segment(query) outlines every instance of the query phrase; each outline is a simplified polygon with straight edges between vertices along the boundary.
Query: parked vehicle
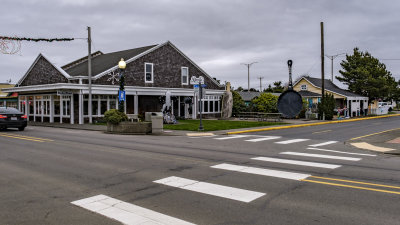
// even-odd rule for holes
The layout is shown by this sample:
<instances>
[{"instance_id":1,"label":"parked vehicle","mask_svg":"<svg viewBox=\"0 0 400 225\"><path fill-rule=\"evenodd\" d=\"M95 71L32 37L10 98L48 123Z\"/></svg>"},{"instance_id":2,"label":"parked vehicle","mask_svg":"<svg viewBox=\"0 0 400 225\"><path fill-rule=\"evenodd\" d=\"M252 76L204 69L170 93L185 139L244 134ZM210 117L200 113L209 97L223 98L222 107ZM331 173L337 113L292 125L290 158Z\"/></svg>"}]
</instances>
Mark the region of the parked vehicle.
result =
<instances>
[{"instance_id":1,"label":"parked vehicle","mask_svg":"<svg viewBox=\"0 0 400 225\"><path fill-rule=\"evenodd\" d=\"M394 107L394 105L393 105L389 102L378 102L378 108L387 108L390 113L393 109Z\"/></svg>"},{"instance_id":2,"label":"parked vehicle","mask_svg":"<svg viewBox=\"0 0 400 225\"><path fill-rule=\"evenodd\" d=\"M23 114L23 113L16 109L11 107L0 107L0 129L14 128L18 128L19 131L23 131L27 125L27 116Z\"/></svg>"}]
</instances>

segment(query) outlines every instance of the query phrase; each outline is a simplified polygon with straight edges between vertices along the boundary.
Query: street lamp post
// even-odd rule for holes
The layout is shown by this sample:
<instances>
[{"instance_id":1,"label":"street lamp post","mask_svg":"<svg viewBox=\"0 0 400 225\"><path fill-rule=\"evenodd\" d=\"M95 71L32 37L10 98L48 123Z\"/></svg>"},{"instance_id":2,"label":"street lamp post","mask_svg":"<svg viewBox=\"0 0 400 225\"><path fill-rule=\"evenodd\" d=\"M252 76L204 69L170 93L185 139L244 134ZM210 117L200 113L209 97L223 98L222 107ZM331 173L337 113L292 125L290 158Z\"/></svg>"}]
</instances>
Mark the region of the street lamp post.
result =
<instances>
[{"instance_id":1,"label":"street lamp post","mask_svg":"<svg viewBox=\"0 0 400 225\"><path fill-rule=\"evenodd\" d=\"M331 80L333 83L333 60L337 57L345 54L347 53L339 53L341 54L331 55L333 56L327 55L325 56L328 57L330 60L331 58Z\"/></svg>"},{"instance_id":2,"label":"street lamp post","mask_svg":"<svg viewBox=\"0 0 400 225\"><path fill-rule=\"evenodd\" d=\"M259 63L257 62L254 62L250 63L241 63L241 65L245 65L247 67L248 71L248 90L247 90L249 93L250 89L250 69L251 65L256 64L254 63Z\"/></svg>"},{"instance_id":3,"label":"street lamp post","mask_svg":"<svg viewBox=\"0 0 400 225\"><path fill-rule=\"evenodd\" d=\"M120 74L119 81L120 85L118 94L119 98L118 110L121 112L124 112L125 107L124 106L125 98L124 87L125 83L124 78L124 71L126 67L126 64L123 58L122 57L118 64L119 70L119 76ZM124 98L122 100L121 96L122 94Z\"/></svg>"}]
</instances>

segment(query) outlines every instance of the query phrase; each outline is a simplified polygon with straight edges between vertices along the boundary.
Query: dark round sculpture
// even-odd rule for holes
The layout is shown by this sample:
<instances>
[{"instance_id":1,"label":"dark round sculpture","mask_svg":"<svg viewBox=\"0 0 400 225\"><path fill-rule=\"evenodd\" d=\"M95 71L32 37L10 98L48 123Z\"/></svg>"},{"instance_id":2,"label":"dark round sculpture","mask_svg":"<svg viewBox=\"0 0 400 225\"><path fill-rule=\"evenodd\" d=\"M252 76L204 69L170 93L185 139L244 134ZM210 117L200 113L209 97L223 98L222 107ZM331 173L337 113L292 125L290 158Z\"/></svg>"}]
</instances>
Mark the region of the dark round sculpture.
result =
<instances>
[{"instance_id":1,"label":"dark round sculpture","mask_svg":"<svg viewBox=\"0 0 400 225\"><path fill-rule=\"evenodd\" d=\"M300 112L302 109L302 99L301 95L297 92L293 90L288 90L283 93L282 93L278 99L277 107L279 112L282 113L283 116L287 118L293 118L297 116Z\"/></svg>"}]
</instances>

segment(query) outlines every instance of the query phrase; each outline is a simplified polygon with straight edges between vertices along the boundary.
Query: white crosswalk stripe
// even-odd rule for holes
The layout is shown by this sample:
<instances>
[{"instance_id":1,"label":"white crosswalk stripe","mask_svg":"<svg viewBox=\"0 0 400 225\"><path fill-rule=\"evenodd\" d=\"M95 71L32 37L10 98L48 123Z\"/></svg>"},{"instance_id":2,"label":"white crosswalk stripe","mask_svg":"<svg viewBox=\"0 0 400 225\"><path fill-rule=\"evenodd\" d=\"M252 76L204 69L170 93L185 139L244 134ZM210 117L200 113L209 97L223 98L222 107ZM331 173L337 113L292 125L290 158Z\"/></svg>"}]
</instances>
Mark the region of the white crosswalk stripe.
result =
<instances>
[{"instance_id":1,"label":"white crosswalk stripe","mask_svg":"<svg viewBox=\"0 0 400 225\"><path fill-rule=\"evenodd\" d=\"M309 145L311 147L316 147L323 146L331 144L337 143L337 141L329 141L325 142L317 144Z\"/></svg>"},{"instance_id":2,"label":"white crosswalk stripe","mask_svg":"<svg viewBox=\"0 0 400 225\"><path fill-rule=\"evenodd\" d=\"M282 138L279 136L268 136L264 137L258 138L246 140L244 141L251 142L257 142L269 140L272 140Z\"/></svg>"},{"instance_id":3,"label":"white crosswalk stripe","mask_svg":"<svg viewBox=\"0 0 400 225\"><path fill-rule=\"evenodd\" d=\"M346 154L355 155L366 156L370 156L374 157L378 156L373 154L357 153L347 152L332 150L325 149L315 148L308 148L306 149L313 150L324 151L328 152L332 152Z\"/></svg>"},{"instance_id":4,"label":"white crosswalk stripe","mask_svg":"<svg viewBox=\"0 0 400 225\"><path fill-rule=\"evenodd\" d=\"M336 159L341 160L354 161L358 161L362 159L360 158L347 157L339 156L326 155L318 154L301 153L299 152L282 152L279 154L294 155L299 156L314 157L319 158Z\"/></svg>"},{"instance_id":5,"label":"white crosswalk stripe","mask_svg":"<svg viewBox=\"0 0 400 225\"><path fill-rule=\"evenodd\" d=\"M99 195L79 200L70 203L88 210L102 215L120 222L127 225L155 224L160 225L195 225L192 223L188 222L169 216L132 204L125 202L109 197L105 195Z\"/></svg>"},{"instance_id":6,"label":"white crosswalk stripe","mask_svg":"<svg viewBox=\"0 0 400 225\"><path fill-rule=\"evenodd\" d=\"M209 183L193 180L172 176L166 178L154 181L153 182L183 189L201 193L230 199L245 202L247 203L265 195L265 193L258 192L252 191L236 188L220 185Z\"/></svg>"},{"instance_id":7,"label":"white crosswalk stripe","mask_svg":"<svg viewBox=\"0 0 400 225\"><path fill-rule=\"evenodd\" d=\"M281 159L277 158L265 157L256 157L250 159L264 161L269 162L273 162L287 164L297 165L313 167L326 168L331 169L335 169L341 167L341 165L330 164L322 163L311 162L294 160Z\"/></svg>"},{"instance_id":8,"label":"white crosswalk stripe","mask_svg":"<svg viewBox=\"0 0 400 225\"><path fill-rule=\"evenodd\" d=\"M224 163L219 165L211 166L211 168L213 168L227 170L245 173L260 175L274 177L287 179L296 180L302 180L312 175L307 174L297 173L284 171L267 169L251 167L236 165Z\"/></svg>"},{"instance_id":9,"label":"white crosswalk stripe","mask_svg":"<svg viewBox=\"0 0 400 225\"><path fill-rule=\"evenodd\" d=\"M232 135L227 137L213 138L217 140L223 140L234 139L248 137L251 135Z\"/></svg>"},{"instance_id":10,"label":"white crosswalk stripe","mask_svg":"<svg viewBox=\"0 0 400 225\"><path fill-rule=\"evenodd\" d=\"M274 143L278 144L289 144L301 142L307 141L310 139L291 139L289 140L277 142Z\"/></svg>"}]
</instances>

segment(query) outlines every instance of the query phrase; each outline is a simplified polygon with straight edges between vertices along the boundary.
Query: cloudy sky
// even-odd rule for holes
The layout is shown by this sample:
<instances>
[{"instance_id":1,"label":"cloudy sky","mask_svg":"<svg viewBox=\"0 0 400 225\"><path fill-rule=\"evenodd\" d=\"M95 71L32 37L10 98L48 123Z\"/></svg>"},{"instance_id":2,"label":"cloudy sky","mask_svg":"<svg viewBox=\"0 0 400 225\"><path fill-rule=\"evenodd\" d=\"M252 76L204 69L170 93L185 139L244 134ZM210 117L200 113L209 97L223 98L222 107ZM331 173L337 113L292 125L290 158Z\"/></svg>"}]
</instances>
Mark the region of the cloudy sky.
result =
<instances>
[{"instance_id":1,"label":"cloudy sky","mask_svg":"<svg viewBox=\"0 0 400 225\"><path fill-rule=\"evenodd\" d=\"M343 53L352 53L353 47L359 47L363 51L367 51L384 62L395 78L400 80L400 60L383 60L387 59L400 59L400 2L384 0L267 0L263 1L249 0L149 0L145 1L131 0L12 0L1 0L0 36L12 36L38 38L60 38L64 37L87 38L87 26L92 27L93 51L101 50L105 53L161 43L169 40L173 43L208 73L222 81L230 81L234 87L241 86L247 88L247 69L242 63L259 62L250 68L250 87L259 88L259 81L256 77L265 77L262 81L263 88L272 82L280 80L284 82L288 81L287 59L294 60L293 71L294 78L306 73L316 78L321 76L320 57L320 22L324 21L325 33L325 54L332 55ZM62 66L87 54L87 42L83 39L77 39L71 42L22 42L22 49L18 54L10 55L0 53L0 84L10 78L14 84L24 75L39 53L44 53L55 65ZM338 74L343 55L334 60L334 74ZM326 76L330 78L331 70L330 60L326 58L325 66Z\"/></svg>"}]
</instances>

